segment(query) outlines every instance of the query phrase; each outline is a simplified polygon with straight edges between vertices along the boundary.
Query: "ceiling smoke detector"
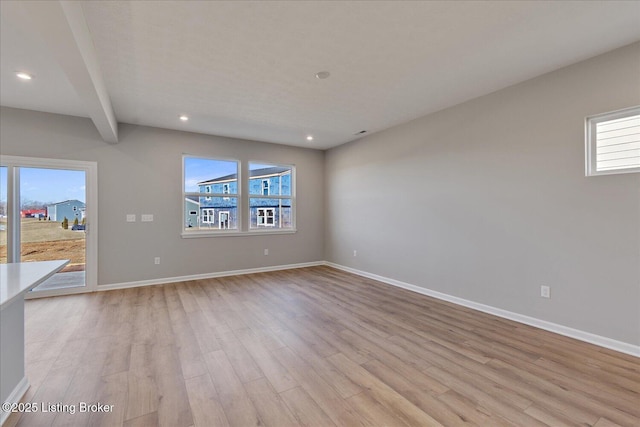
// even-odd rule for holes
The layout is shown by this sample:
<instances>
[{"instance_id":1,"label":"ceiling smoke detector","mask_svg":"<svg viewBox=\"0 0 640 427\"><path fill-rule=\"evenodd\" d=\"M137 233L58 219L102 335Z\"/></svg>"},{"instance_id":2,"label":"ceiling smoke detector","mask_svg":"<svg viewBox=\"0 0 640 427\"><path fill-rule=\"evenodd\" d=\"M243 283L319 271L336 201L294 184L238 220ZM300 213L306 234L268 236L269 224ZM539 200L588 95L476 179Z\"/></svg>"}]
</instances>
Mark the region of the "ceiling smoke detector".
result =
<instances>
[{"instance_id":1,"label":"ceiling smoke detector","mask_svg":"<svg viewBox=\"0 0 640 427\"><path fill-rule=\"evenodd\" d=\"M317 73L316 72L315 77L318 79L327 79L330 75L331 74L327 71L321 71Z\"/></svg>"}]
</instances>

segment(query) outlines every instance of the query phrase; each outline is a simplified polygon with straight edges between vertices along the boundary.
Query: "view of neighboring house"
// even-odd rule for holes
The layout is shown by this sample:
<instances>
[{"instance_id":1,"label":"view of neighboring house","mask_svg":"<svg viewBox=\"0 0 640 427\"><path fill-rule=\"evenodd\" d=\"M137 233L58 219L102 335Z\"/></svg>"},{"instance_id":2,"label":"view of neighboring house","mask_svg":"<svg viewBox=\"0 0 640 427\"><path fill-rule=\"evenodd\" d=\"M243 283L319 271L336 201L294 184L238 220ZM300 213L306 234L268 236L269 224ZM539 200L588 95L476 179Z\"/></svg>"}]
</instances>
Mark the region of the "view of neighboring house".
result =
<instances>
[{"instance_id":1,"label":"view of neighboring house","mask_svg":"<svg viewBox=\"0 0 640 427\"><path fill-rule=\"evenodd\" d=\"M264 227L283 228L290 227L292 223L291 212L291 199L277 197L272 199L267 196L291 196L291 167L276 166L251 170L249 182L250 228L260 228ZM210 226L211 228L226 229L232 224L237 223L237 197L204 196L200 198L198 223L200 227ZM237 174L232 174L198 183L200 193L227 194L238 194ZM192 213L196 209L191 209L185 217L189 221L194 219ZM192 202L194 208L196 203Z\"/></svg>"},{"instance_id":2,"label":"view of neighboring house","mask_svg":"<svg viewBox=\"0 0 640 427\"><path fill-rule=\"evenodd\" d=\"M65 217L70 221L73 221L76 217L80 222L85 216L85 203L78 200L69 200L47 205L46 214L51 221L63 221Z\"/></svg>"},{"instance_id":3,"label":"view of neighboring house","mask_svg":"<svg viewBox=\"0 0 640 427\"><path fill-rule=\"evenodd\" d=\"M200 202L196 201L189 198L185 198L185 213L184 217L186 222L186 228L196 227L199 223L200 207Z\"/></svg>"},{"instance_id":4,"label":"view of neighboring house","mask_svg":"<svg viewBox=\"0 0 640 427\"><path fill-rule=\"evenodd\" d=\"M20 211L20 216L23 218L45 218L46 216L46 210L42 209L25 209Z\"/></svg>"}]
</instances>

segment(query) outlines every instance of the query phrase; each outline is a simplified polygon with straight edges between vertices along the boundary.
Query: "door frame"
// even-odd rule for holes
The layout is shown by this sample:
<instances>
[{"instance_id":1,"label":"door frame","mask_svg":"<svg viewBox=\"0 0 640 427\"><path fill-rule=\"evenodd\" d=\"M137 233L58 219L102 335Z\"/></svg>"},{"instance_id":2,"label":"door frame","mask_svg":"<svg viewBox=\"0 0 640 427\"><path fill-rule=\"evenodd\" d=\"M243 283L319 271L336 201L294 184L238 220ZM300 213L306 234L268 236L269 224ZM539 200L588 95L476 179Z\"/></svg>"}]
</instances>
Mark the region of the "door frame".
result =
<instances>
[{"instance_id":1,"label":"door frame","mask_svg":"<svg viewBox=\"0 0 640 427\"><path fill-rule=\"evenodd\" d=\"M8 167L7 174L7 224L19 224L20 219L19 194L20 177L19 176L19 167L77 170L85 171L86 208L85 213L87 218L85 231L86 235L85 245L85 286L41 291L35 292L29 292L25 295L25 299L97 291L98 256L98 205L97 162L72 160L40 158L4 155L0 155L0 165ZM15 259L16 253L20 251L20 227L7 227L7 249L8 261ZM15 250L13 254L9 253L11 249Z\"/></svg>"}]
</instances>

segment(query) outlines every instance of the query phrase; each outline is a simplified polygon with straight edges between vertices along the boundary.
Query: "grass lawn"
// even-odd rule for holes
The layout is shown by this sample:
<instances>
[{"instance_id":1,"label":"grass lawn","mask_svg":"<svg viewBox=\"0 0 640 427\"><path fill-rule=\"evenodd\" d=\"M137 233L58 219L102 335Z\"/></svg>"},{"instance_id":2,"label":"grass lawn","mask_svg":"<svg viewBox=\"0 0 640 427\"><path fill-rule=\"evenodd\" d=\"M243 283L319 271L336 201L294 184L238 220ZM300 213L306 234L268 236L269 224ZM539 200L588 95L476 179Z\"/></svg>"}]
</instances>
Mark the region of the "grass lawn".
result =
<instances>
[{"instance_id":1,"label":"grass lawn","mask_svg":"<svg viewBox=\"0 0 640 427\"><path fill-rule=\"evenodd\" d=\"M61 259L71 259L70 264L62 271L84 271L85 257L85 234L81 231L71 231L71 222L68 230L62 229L60 222L46 221L30 218L22 218L21 223L21 261L43 261ZM7 245L6 218L0 218L0 255L0 263L6 263L7 257Z\"/></svg>"}]
</instances>

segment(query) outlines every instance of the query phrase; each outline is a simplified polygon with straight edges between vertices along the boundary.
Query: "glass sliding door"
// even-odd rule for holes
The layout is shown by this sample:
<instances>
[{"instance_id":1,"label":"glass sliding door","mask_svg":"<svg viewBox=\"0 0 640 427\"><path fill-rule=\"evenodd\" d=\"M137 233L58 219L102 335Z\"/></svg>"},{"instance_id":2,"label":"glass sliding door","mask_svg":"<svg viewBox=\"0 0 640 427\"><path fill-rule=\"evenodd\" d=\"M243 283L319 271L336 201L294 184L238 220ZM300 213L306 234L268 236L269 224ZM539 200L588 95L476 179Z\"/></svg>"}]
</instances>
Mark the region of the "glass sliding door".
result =
<instances>
[{"instance_id":1,"label":"glass sliding door","mask_svg":"<svg viewBox=\"0 0 640 427\"><path fill-rule=\"evenodd\" d=\"M69 263L64 269L33 290L37 291L85 286L86 248L86 172L82 170L19 167L20 195L20 258L22 262L68 259Z\"/></svg>"},{"instance_id":2,"label":"glass sliding door","mask_svg":"<svg viewBox=\"0 0 640 427\"><path fill-rule=\"evenodd\" d=\"M97 284L97 232L97 194L97 165L92 162L85 162L2 156L0 162L0 262L28 262L66 259L70 262L65 268L34 289L30 296L45 296L81 292L88 288L93 290Z\"/></svg>"}]
</instances>

